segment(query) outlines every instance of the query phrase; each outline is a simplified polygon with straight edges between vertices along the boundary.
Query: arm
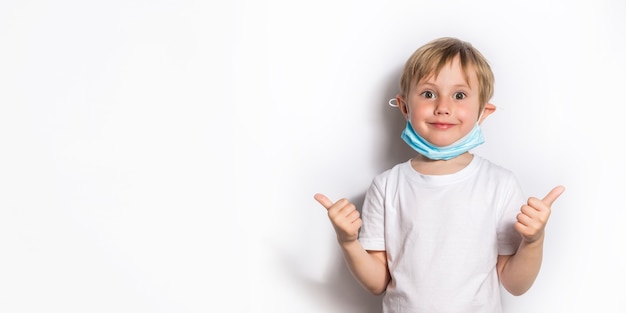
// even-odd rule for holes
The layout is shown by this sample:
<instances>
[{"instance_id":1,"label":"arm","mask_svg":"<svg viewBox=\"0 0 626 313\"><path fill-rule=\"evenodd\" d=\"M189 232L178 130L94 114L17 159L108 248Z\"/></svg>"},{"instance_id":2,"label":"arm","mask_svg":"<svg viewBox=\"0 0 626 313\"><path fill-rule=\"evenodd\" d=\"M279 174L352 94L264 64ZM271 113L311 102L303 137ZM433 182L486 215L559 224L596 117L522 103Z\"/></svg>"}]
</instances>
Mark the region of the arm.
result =
<instances>
[{"instance_id":1,"label":"arm","mask_svg":"<svg viewBox=\"0 0 626 313\"><path fill-rule=\"evenodd\" d=\"M358 231L362 224L359 212L356 210L355 206L346 199L342 199L334 203L325 196L321 194L316 194L315 199L327 209L329 217L337 235L337 239L342 250L343 255L347 265L351 273L363 287L372 293L377 295L381 294L385 291L390 279L390 275L388 271L386 253L385 251L366 251L358 241Z\"/></svg>"},{"instance_id":2,"label":"arm","mask_svg":"<svg viewBox=\"0 0 626 313\"><path fill-rule=\"evenodd\" d=\"M521 212L518 214L515 229L522 235L522 240L516 253L510 256L500 255L497 262L497 269L500 280L505 289L515 296L524 294L533 284L539 272L541 266L543 255L543 245L545 233L545 227L551 212L551 205L564 191L563 186L557 186L542 200L535 198L530 198L527 204L521 207Z\"/></svg>"},{"instance_id":3,"label":"arm","mask_svg":"<svg viewBox=\"0 0 626 313\"><path fill-rule=\"evenodd\" d=\"M538 275L541 266L543 253L543 239L531 243L522 242L515 255L502 255L498 256L497 267L499 276L503 286L507 291L513 295L518 296L524 294L532 285Z\"/></svg>"}]
</instances>

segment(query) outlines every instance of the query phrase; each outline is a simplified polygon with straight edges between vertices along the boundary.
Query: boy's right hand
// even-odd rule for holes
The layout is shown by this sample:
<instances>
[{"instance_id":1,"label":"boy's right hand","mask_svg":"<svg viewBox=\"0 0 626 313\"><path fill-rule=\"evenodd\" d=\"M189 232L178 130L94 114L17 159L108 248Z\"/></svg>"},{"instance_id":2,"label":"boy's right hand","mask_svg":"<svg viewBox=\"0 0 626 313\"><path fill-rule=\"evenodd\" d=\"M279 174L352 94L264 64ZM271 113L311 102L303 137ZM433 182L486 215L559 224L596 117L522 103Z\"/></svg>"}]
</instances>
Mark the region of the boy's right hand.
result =
<instances>
[{"instance_id":1,"label":"boy's right hand","mask_svg":"<svg viewBox=\"0 0 626 313\"><path fill-rule=\"evenodd\" d=\"M360 214L356 209L355 205L351 203L346 199L341 199L334 203L324 195L319 193L314 195L314 198L323 206L327 209L329 218L337 234L337 238L340 243L346 243L356 241L358 237L358 232L362 224Z\"/></svg>"}]
</instances>

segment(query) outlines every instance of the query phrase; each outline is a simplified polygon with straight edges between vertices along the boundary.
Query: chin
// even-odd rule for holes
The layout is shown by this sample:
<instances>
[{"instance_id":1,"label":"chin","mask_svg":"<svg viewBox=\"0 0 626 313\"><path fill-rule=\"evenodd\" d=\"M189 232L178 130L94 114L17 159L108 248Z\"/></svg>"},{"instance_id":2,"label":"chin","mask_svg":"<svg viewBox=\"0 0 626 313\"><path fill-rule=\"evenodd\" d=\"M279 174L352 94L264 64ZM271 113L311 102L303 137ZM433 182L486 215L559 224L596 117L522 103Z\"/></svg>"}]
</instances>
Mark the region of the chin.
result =
<instances>
[{"instance_id":1,"label":"chin","mask_svg":"<svg viewBox=\"0 0 626 313\"><path fill-rule=\"evenodd\" d=\"M447 141L440 140L438 141L428 141L432 144L438 147L445 147L453 144L456 141L452 141L446 140Z\"/></svg>"}]
</instances>

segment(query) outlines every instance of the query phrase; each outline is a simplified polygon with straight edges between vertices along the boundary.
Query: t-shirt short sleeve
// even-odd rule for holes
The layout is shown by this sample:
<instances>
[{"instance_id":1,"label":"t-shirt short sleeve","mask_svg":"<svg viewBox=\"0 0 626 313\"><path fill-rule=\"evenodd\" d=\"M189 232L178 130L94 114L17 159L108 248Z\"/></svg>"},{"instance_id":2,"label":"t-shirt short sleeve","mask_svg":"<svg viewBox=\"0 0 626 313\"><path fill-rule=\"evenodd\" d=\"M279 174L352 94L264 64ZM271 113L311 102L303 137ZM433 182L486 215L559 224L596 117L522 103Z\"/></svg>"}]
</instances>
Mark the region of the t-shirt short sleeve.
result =
<instances>
[{"instance_id":1,"label":"t-shirt short sleeve","mask_svg":"<svg viewBox=\"0 0 626 313\"><path fill-rule=\"evenodd\" d=\"M386 250L385 248L384 231L384 218L385 210L383 193L381 189L382 175L378 175L372 182L367 190L361 212L361 217L364 222L359 234L359 241L365 250L382 251Z\"/></svg>"},{"instance_id":2,"label":"t-shirt short sleeve","mask_svg":"<svg viewBox=\"0 0 626 313\"><path fill-rule=\"evenodd\" d=\"M517 216L520 212L521 207L525 202L521 187L515 177L512 174L504 185L503 183L502 195L500 209L500 216L497 227L498 249L498 255L510 255L515 254L521 241L521 235L515 230L514 226L517 220Z\"/></svg>"}]
</instances>

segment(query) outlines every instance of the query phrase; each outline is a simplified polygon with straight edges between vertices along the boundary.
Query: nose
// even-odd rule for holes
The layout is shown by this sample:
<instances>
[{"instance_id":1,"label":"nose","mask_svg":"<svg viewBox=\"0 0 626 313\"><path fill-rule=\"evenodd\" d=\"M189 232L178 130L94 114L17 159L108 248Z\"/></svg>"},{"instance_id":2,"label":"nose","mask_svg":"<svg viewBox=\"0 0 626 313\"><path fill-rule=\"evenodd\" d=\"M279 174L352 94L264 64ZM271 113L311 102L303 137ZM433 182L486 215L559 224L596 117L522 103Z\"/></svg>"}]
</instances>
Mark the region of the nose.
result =
<instances>
[{"instance_id":1,"label":"nose","mask_svg":"<svg viewBox=\"0 0 626 313\"><path fill-rule=\"evenodd\" d=\"M439 98L436 104L434 112L435 115L450 115L451 105L448 100L441 98Z\"/></svg>"}]
</instances>

